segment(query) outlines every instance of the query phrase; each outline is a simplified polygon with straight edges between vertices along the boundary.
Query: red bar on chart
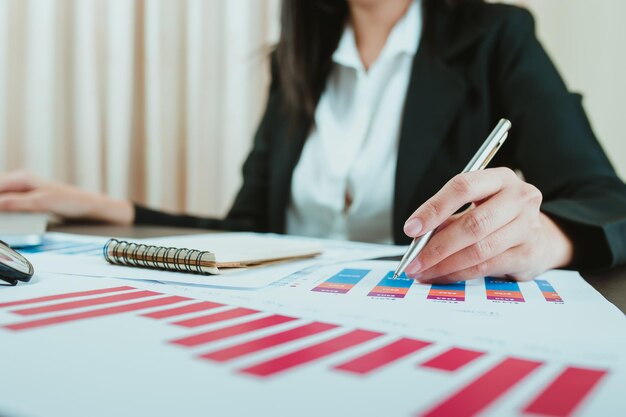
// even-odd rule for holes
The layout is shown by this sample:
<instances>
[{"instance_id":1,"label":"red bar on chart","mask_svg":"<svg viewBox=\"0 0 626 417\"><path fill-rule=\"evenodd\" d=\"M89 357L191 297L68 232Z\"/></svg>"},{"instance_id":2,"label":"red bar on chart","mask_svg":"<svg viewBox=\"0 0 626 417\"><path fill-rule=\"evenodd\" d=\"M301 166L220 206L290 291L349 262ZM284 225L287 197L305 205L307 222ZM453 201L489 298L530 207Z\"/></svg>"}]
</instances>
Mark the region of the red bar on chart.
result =
<instances>
[{"instance_id":1,"label":"red bar on chart","mask_svg":"<svg viewBox=\"0 0 626 417\"><path fill-rule=\"evenodd\" d=\"M432 343L424 341L407 338L402 338L373 351L334 367L335 369L361 375L364 375L376 370L430 345Z\"/></svg>"},{"instance_id":2,"label":"red bar on chart","mask_svg":"<svg viewBox=\"0 0 626 417\"><path fill-rule=\"evenodd\" d=\"M314 322L302 326L243 343L218 350L201 355L200 358L221 362L231 360L253 353L259 352L265 350L294 341L330 330L339 327L335 325L318 322Z\"/></svg>"},{"instance_id":3,"label":"red bar on chart","mask_svg":"<svg viewBox=\"0 0 626 417\"><path fill-rule=\"evenodd\" d=\"M318 292L335 293L344 294L348 292L370 272L370 270L360 269L344 269L317 286L310 291Z\"/></svg>"},{"instance_id":4,"label":"red bar on chart","mask_svg":"<svg viewBox=\"0 0 626 417\"><path fill-rule=\"evenodd\" d=\"M559 294L555 290L551 284L546 280L542 280L536 279L535 282L539 288L543 295L546 301L550 302L559 303L563 303L563 301Z\"/></svg>"},{"instance_id":5,"label":"red bar on chart","mask_svg":"<svg viewBox=\"0 0 626 417\"><path fill-rule=\"evenodd\" d=\"M93 290L89 290L76 292L53 295L21 300L2 303L0 303L0 308L5 307L10 307L19 305L32 304L63 299L87 296L121 291L134 290L134 287L126 286L119 286L121 287L106 288Z\"/></svg>"},{"instance_id":6,"label":"red bar on chart","mask_svg":"<svg viewBox=\"0 0 626 417\"><path fill-rule=\"evenodd\" d=\"M514 281L495 278L490 277L486 277L485 280L487 299L493 301L516 302L525 302L518 283Z\"/></svg>"},{"instance_id":7,"label":"red bar on chart","mask_svg":"<svg viewBox=\"0 0 626 417\"><path fill-rule=\"evenodd\" d=\"M443 285L433 284L428 294L427 299L431 300L460 302L465 301L465 282L459 282Z\"/></svg>"},{"instance_id":8,"label":"red bar on chart","mask_svg":"<svg viewBox=\"0 0 626 417\"><path fill-rule=\"evenodd\" d=\"M240 372L261 377L268 377L314 361L346 349L353 347L384 335L381 333L363 330L355 330L345 334L331 339L261 363L242 369Z\"/></svg>"},{"instance_id":9,"label":"red bar on chart","mask_svg":"<svg viewBox=\"0 0 626 417\"><path fill-rule=\"evenodd\" d=\"M390 271L368 294L368 296L373 297L398 298L404 298L408 292L411 286L415 282L413 279L409 278L403 273L400 277L394 278L394 271Z\"/></svg>"},{"instance_id":10,"label":"red bar on chart","mask_svg":"<svg viewBox=\"0 0 626 417\"><path fill-rule=\"evenodd\" d=\"M172 323L179 326L190 328L232 319L242 317L248 315L259 313L259 311L246 308L234 308L234 309L192 318Z\"/></svg>"},{"instance_id":11,"label":"red bar on chart","mask_svg":"<svg viewBox=\"0 0 626 417\"><path fill-rule=\"evenodd\" d=\"M559 417L566 417L571 415L587 396L591 393L594 388L607 373L605 370L598 370L573 367L568 367L542 392L523 410L525 413L532 414Z\"/></svg>"},{"instance_id":12,"label":"red bar on chart","mask_svg":"<svg viewBox=\"0 0 626 417\"><path fill-rule=\"evenodd\" d=\"M87 299L73 301L37 307L34 307L18 310L11 311L13 313L24 316L55 312L100 305L154 296L161 295L161 293L150 291L138 291L134 292L128 292L102 297Z\"/></svg>"},{"instance_id":13,"label":"red bar on chart","mask_svg":"<svg viewBox=\"0 0 626 417\"><path fill-rule=\"evenodd\" d=\"M141 302L116 306L76 313L40 319L18 323L3 326L4 328L12 330L23 330L44 327L69 322L98 317L106 316L167 305L190 300L189 298L177 296L170 296Z\"/></svg>"},{"instance_id":14,"label":"red bar on chart","mask_svg":"<svg viewBox=\"0 0 626 417\"><path fill-rule=\"evenodd\" d=\"M202 333L174 340L169 343L190 347L196 346L223 339L274 326L295 320L297 318L279 315L274 315L262 318L239 324Z\"/></svg>"},{"instance_id":15,"label":"red bar on chart","mask_svg":"<svg viewBox=\"0 0 626 417\"><path fill-rule=\"evenodd\" d=\"M484 355L484 352L461 348L454 347L420 364L420 366L445 371L452 372L456 371L480 357Z\"/></svg>"},{"instance_id":16,"label":"red bar on chart","mask_svg":"<svg viewBox=\"0 0 626 417\"><path fill-rule=\"evenodd\" d=\"M144 314L142 316L151 318L158 319L168 318L190 313L204 311L224 306L221 304L212 302L204 301L200 302L191 304L184 306L162 310Z\"/></svg>"},{"instance_id":17,"label":"red bar on chart","mask_svg":"<svg viewBox=\"0 0 626 417\"><path fill-rule=\"evenodd\" d=\"M541 362L527 360L515 358L507 358L469 384L422 415L430 417L445 417L449 416L462 417L468 417L477 415L540 366Z\"/></svg>"}]
</instances>

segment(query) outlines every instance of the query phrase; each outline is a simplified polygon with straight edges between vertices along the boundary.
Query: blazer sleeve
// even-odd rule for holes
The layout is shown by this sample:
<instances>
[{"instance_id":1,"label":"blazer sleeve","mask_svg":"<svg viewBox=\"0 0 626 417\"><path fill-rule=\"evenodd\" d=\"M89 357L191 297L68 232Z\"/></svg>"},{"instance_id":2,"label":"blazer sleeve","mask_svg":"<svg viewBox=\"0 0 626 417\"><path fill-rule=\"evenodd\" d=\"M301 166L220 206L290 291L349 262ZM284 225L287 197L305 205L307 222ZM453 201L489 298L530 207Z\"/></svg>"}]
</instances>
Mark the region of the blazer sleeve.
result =
<instances>
[{"instance_id":1,"label":"blazer sleeve","mask_svg":"<svg viewBox=\"0 0 626 417\"><path fill-rule=\"evenodd\" d=\"M583 108L580 95L570 93L535 35L533 17L528 11L516 8L509 8L499 36L498 61L495 78L497 98L513 126L507 146L512 149L513 164L521 170L526 180L540 189L544 197L541 209L565 230L574 243L574 262L571 267L584 270L602 269L626 263L626 186L618 177L594 135Z\"/></svg>"},{"instance_id":2,"label":"blazer sleeve","mask_svg":"<svg viewBox=\"0 0 626 417\"><path fill-rule=\"evenodd\" d=\"M267 214L269 187L269 151L273 120L278 109L278 84L274 62L272 58L272 79L266 108L255 136L252 149L243 166L243 183L228 214L225 219L208 218L169 213L148 208L135 203L135 224L149 224L220 230L241 231L266 231L268 227L268 212Z\"/></svg>"}]
</instances>

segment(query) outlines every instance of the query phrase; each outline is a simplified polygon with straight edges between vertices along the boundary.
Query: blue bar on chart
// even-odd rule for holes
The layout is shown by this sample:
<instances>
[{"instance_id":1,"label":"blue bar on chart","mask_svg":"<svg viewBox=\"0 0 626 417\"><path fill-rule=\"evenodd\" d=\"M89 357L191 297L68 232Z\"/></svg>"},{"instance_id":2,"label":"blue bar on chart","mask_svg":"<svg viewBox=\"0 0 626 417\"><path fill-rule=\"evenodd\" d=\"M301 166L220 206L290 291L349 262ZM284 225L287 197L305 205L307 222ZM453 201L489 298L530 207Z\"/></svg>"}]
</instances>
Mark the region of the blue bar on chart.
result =
<instances>
[{"instance_id":1,"label":"blue bar on chart","mask_svg":"<svg viewBox=\"0 0 626 417\"><path fill-rule=\"evenodd\" d=\"M465 301L465 281L458 282L444 285L439 285L433 284L428 294L427 299L431 300L442 301L447 301L460 302Z\"/></svg>"},{"instance_id":2,"label":"blue bar on chart","mask_svg":"<svg viewBox=\"0 0 626 417\"><path fill-rule=\"evenodd\" d=\"M50 252L62 250L69 248L73 248L79 245L79 244L75 242L51 241L45 241L39 245L22 248L21 247L20 252L27 253L35 253Z\"/></svg>"},{"instance_id":3,"label":"blue bar on chart","mask_svg":"<svg viewBox=\"0 0 626 417\"><path fill-rule=\"evenodd\" d=\"M563 303L563 301L559 294L555 290L551 284L546 280L541 280L537 279L535 282L539 288L547 302L551 302L558 303Z\"/></svg>"},{"instance_id":4,"label":"blue bar on chart","mask_svg":"<svg viewBox=\"0 0 626 417\"><path fill-rule=\"evenodd\" d=\"M370 272L370 270L364 269L344 269L328 279L311 290L318 292L335 293L344 294L348 292Z\"/></svg>"},{"instance_id":5,"label":"blue bar on chart","mask_svg":"<svg viewBox=\"0 0 626 417\"><path fill-rule=\"evenodd\" d=\"M19 251L26 254L47 253L54 253L70 255L80 254L89 255L100 255L102 251L102 244L97 244L90 242L71 241L53 240L45 240L42 244L34 246L22 248Z\"/></svg>"},{"instance_id":6,"label":"blue bar on chart","mask_svg":"<svg viewBox=\"0 0 626 417\"><path fill-rule=\"evenodd\" d=\"M400 276L396 278L393 277L395 271L389 271L381 280L368 294L368 296L373 297L398 298L403 298L405 297L414 281L413 279L407 277L404 273Z\"/></svg>"},{"instance_id":7,"label":"blue bar on chart","mask_svg":"<svg viewBox=\"0 0 626 417\"><path fill-rule=\"evenodd\" d=\"M525 302L518 283L514 281L489 277L485 277L486 294L488 300L496 301L517 302Z\"/></svg>"}]
</instances>

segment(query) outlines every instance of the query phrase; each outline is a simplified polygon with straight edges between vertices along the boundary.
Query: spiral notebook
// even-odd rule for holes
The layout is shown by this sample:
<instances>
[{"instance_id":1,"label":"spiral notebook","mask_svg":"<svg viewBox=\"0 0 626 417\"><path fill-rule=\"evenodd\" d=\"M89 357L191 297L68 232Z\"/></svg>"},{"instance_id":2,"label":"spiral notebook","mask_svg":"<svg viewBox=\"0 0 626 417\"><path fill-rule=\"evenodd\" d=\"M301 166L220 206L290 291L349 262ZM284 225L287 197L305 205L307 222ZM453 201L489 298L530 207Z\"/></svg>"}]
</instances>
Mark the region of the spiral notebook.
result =
<instances>
[{"instance_id":1,"label":"spiral notebook","mask_svg":"<svg viewBox=\"0 0 626 417\"><path fill-rule=\"evenodd\" d=\"M209 275L219 274L226 270L256 267L290 261L311 258L322 253L323 247L318 244L296 244L290 241L278 241L274 238L268 238L261 235L255 236L239 236L235 235L213 240L211 248L190 248L154 245L111 239L105 244L103 252L105 258L110 264Z\"/></svg>"}]
</instances>

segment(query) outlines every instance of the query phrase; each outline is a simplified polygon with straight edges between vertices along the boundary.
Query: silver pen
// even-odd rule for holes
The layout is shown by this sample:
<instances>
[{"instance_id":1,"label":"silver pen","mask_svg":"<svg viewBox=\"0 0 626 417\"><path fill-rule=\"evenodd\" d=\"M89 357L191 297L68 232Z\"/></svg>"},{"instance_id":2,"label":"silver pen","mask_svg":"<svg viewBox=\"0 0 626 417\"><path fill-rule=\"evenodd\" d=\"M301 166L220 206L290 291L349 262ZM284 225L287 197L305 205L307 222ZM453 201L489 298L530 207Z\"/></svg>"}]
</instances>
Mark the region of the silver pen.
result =
<instances>
[{"instance_id":1,"label":"silver pen","mask_svg":"<svg viewBox=\"0 0 626 417\"><path fill-rule=\"evenodd\" d=\"M481 170L485 168L497 152L508 136L508 132L511 127L511 122L506 119L501 119L482 145L462 172L464 173ZM423 235L414 239L404 255L394 274L394 278L398 277L405 271L407 266L419 255L437 229L434 229Z\"/></svg>"}]
</instances>

